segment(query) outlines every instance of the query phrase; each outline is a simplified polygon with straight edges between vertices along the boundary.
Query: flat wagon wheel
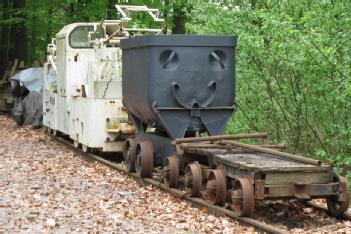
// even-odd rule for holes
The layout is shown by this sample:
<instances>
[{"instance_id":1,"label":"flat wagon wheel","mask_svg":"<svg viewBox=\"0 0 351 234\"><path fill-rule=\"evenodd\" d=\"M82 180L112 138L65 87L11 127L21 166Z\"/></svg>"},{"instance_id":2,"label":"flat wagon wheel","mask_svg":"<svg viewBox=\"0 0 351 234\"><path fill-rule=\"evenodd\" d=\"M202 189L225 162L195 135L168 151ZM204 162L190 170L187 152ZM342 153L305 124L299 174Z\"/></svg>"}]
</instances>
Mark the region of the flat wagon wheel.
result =
<instances>
[{"instance_id":1,"label":"flat wagon wheel","mask_svg":"<svg viewBox=\"0 0 351 234\"><path fill-rule=\"evenodd\" d=\"M163 176L164 182L168 187L173 188L177 187L178 186L179 178L179 160L177 156L173 155L172 156L168 156L165 161L165 163L163 169Z\"/></svg>"},{"instance_id":2,"label":"flat wagon wheel","mask_svg":"<svg viewBox=\"0 0 351 234\"><path fill-rule=\"evenodd\" d=\"M208 176L207 184L206 185L206 189L211 193L215 195L215 204L218 205L222 206L225 204L226 198L226 178L224 173L221 169L217 169L215 170L211 170Z\"/></svg>"},{"instance_id":3,"label":"flat wagon wheel","mask_svg":"<svg viewBox=\"0 0 351 234\"><path fill-rule=\"evenodd\" d=\"M151 178L152 176L154 163L153 152L153 147L151 142L147 141L139 141L136 147L136 152L135 169L139 176L143 178Z\"/></svg>"},{"instance_id":4,"label":"flat wagon wheel","mask_svg":"<svg viewBox=\"0 0 351 234\"><path fill-rule=\"evenodd\" d=\"M339 186L339 193L338 195L328 196L326 199L327 203L328 211L329 214L334 217L338 217L340 216L348 209L349 205L349 192L348 185L347 181L345 177L340 177Z\"/></svg>"},{"instance_id":5,"label":"flat wagon wheel","mask_svg":"<svg viewBox=\"0 0 351 234\"><path fill-rule=\"evenodd\" d=\"M196 161L193 162L187 165L185 171L184 184L186 192L190 193L192 197L200 197L201 193L202 183L202 174L200 164Z\"/></svg>"},{"instance_id":6,"label":"flat wagon wheel","mask_svg":"<svg viewBox=\"0 0 351 234\"><path fill-rule=\"evenodd\" d=\"M232 207L235 213L239 216L247 216L252 217L254 212L254 189L253 184L252 184L250 179L246 177L240 177L242 178L235 179L233 183L233 190L231 195L232 203Z\"/></svg>"},{"instance_id":7,"label":"flat wagon wheel","mask_svg":"<svg viewBox=\"0 0 351 234\"><path fill-rule=\"evenodd\" d=\"M127 171L130 172L135 172L135 168L136 150L137 140L133 139L130 138L125 141L123 148L123 155L125 162Z\"/></svg>"}]
</instances>

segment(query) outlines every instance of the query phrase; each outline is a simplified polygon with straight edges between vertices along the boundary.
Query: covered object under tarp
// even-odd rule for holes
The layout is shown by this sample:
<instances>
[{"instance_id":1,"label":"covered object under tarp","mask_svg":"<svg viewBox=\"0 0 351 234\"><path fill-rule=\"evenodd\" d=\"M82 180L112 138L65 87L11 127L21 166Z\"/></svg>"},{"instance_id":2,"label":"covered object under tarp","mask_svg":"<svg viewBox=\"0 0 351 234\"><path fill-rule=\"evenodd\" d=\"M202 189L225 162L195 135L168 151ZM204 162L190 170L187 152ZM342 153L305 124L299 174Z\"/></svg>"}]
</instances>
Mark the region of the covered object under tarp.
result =
<instances>
[{"instance_id":1,"label":"covered object under tarp","mask_svg":"<svg viewBox=\"0 0 351 234\"><path fill-rule=\"evenodd\" d=\"M30 68L22 71L17 74L11 78L11 83L12 93L15 98L14 105L12 111L12 115L18 124L25 125L31 125L35 128L40 127L40 122L42 115L42 98L43 82L44 68Z\"/></svg>"}]
</instances>

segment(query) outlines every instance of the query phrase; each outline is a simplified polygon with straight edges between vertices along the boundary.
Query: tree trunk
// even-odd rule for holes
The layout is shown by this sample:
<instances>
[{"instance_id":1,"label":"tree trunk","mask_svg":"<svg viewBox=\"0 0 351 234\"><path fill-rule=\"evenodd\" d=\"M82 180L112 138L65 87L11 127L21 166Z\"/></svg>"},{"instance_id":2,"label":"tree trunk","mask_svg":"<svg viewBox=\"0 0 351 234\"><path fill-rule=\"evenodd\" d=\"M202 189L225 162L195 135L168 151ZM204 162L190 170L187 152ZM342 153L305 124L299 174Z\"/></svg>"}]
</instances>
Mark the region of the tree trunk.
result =
<instances>
[{"instance_id":1,"label":"tree trunk","mask_svg":"<svg viewBox=\"0 0 351 234\"><path fill-rule=\"evenodd\" d=\"M164 1L165 5L164 18L165 22L164 27L164 33L167 34L168 28L167 21L168 23L168 16L170 1L168 0L166 0Z\"/></svg>"},{"instance_id":2,"label":"tree trunk","mask_svg":"<svg viewBox=\"0 0 351 234\"><path fill-rule=\"evenodd\" d=\"M47 29L46 36L46 41L47 43L51 43L52 25L52 20L53 12L53 8L51 5L48 10L48 17L49 17Z\"/></svg>"},{"instance_id":3,"label":"tree trunk","mask_svg":"<svg viewBox=\"0 0 351 234\"><path fill-rule=\"evenodd\" d=\"M115 0L108 0L107 9L107 18L110 19L116 18L117 11L115 7L115 6L117 3L117 1Z\"/></svg>"},{"instance_id":4,"label":"tree trunk","mask_svg":"<svg viewBox=\"0 0 351 234\"><path fill-rule=\"evenodd\" d=\"M174 4L173 7L174 16L173 17L173 24L174 26L172 30L172 34L185 34L185 22L186 18L185 14L182 10L183 6L183 4Z\"/></svg>"},{"instance_id":5,"label":"tree trunk","mask_svg":"<svg viewBox=\"0 0 351 234\"><path fill-rule=\"evenodd\" d=\"M33 63L36 58L35 53L37 45L37 28L36 26L38 22L38 18L35 14L32 18L31 39L30 37L30 48L28 48L29 55L28 58L30 63L33 64Z\"/></svg>"},{"instance_id":6,"label":"tree trunk","mask_svg":"<svg viewBox=\"0 0 351 234\"><path fill-rule=\"evenodd\" d=\"M15 58L17 58L21 61L24 61L26 64L27 58L27 34L25 22L26 24L26 22L24 13L20 12L19 11L23 10L25 6L25 0L14 0L13 4L14 12L15 10L14 16L20 20L17 24L14 25L15 46Z\"/></svg>"},{"instance_id":7,"label":"tree trunk","mask_svg":"<svg viewBox=\"0 0 351 234\"><path fill-rule=\"evenodd\" d=\"M9 27L8 23L4 23L2 29L2 36L1 45L3 46L1 50L1 54L2 54L1 58L0 71L0 80L3 76L3 74L6 69L7 65L8 67L9 43ZM9 11L8 0L3 0L3 10L2 8L3 14L3 20L8 20L9 18Z\"/></svg>"}]
</instances>

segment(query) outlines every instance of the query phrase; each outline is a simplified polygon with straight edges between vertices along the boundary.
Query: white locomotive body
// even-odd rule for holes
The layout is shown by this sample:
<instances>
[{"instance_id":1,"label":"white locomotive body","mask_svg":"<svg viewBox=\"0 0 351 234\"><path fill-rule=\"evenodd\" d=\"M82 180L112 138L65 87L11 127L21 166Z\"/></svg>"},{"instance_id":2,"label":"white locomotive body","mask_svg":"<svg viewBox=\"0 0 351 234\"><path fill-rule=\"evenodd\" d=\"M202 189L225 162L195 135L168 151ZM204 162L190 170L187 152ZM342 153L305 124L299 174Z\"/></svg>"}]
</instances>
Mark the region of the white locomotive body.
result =
<instances>
[{"instance_id":1,"label":"white locomotive body","mask_svg":"<svg viewBox=\"0 0 351 234\"><path fill-rule=\"evenodd\" d=\"M93 44L89 42L89 33L96 31L97 23L76 23L65 26L57 35L56 40L56 59L50 59L45 65L45 69L44 108L43 124L47 127L55 134L59 132L69 136L74 141L76 145L82 144L83 149L93 148L97 148L103 151L121 151L124 139L126 135L134 133L134 127L128 123L128 114L123 108L122 102L121 77L121 49L117 46L108 47L100 43ZM53 60L56 60L55 64L57 72L56 86L49 82L48 76ZM100 30L100 37L104 38L105 34L104 30Z\"/></svg>"},{"instance_id":2,"label":"white locomotive body","mask_svg":"<svg viewBox=\"0 0 351 234\"><path fill-rule=\"evenodd\" d=\"M44 130L54 135L59 133L68 136L73 140L76 147L82 146L83 150L96 149L105 152L121 152L125 139L135 133L135 127L128 119L128 114L124 108L122 102L122 52L119 46L121 39L127 38L131 34L137 35L141 33L162 33L162 29L145 29L125 28L123 24L132 20L127 13L135 11L148 13L155 22L163 22L163 19L158 18L160 12L156 9L150 9L144 6L115 6L122 16L121 20L106 20L101 23L76 23L65 26L56 36L52 43L48 45L48 59L44 66L43 115Z\"/></svg>"}]
</instances>

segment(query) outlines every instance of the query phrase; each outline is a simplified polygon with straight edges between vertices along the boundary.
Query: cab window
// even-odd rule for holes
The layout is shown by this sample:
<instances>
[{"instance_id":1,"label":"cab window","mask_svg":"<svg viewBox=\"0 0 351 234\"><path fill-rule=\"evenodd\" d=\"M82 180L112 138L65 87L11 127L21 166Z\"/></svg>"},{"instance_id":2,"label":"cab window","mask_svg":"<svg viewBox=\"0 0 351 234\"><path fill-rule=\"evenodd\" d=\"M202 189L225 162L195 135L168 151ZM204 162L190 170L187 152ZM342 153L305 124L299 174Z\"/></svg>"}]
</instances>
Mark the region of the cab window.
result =
<instances>
[{"instance_id":1,"label":"cab window","mask_svg":"<svg viewBox=\"0 0 351 234\"><path fill-rule=\"evenodd\" d=\"M94 31L94 27L92 26L78 26L70 33L69 40L69 45L73 48L91 48L92 46L89 42L89 32L93 32ZM99 33L101 33L101 37L103 37L103 33L105 33L103 31Z\"/></svg>"}]
</instances>

